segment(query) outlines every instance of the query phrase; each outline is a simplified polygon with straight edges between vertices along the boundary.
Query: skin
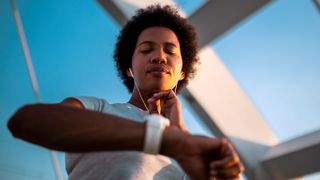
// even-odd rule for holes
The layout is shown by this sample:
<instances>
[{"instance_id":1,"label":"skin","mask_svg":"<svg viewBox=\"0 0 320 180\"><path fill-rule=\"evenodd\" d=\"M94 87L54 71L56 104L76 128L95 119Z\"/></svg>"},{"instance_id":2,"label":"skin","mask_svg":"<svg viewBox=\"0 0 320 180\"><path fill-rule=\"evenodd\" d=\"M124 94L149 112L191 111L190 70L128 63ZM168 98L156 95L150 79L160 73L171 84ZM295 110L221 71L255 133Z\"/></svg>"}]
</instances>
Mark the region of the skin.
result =
<instances>
[{"instance_id":1,"label":"skin","mask_svg":"<svg viewBox=\"0 0 320 180\"><path fill-rule=\"evenodd\" d=\"M174 33L170 29L163 27L152 27L144 30L140 35L137 41L135 50L132 59L132 68L136 83L141 91L148 95L151 93L172 89L174 88L178 81L184 79L184 74L182 71L182 64L183 66L180 50L180 45L178 39ZM148 67L157 67L162 66L166 67L169 72L167 73L156 74L148 73ZM136 87L133 92L133 96L137 95L136 94Z\"/></svg>"},{"instance_id":2,"label":"skin","mask_svg":"<svg viewBox=\"0 0 320 180\"><path fill-rule=\"evenodd\" d=\"M182 72L183 61L181 55L180 44L177 37L174 32L167 28L163 27L151 27L144 30L140 35L137 41L135 50L132 59L132 72L134 76L135 84L132 95L128 102L142 109L146 110L140 97L137 89L138 87L144 100L149 106L150 113L159 113L171 120L171 124L175 125L180 129L185 130L182 119L181 111L181 107L176 95L173 91L179 80L184 79L184 72ZM154 72L154 73L147 71L153 67L164 67L169 72L163 73ZM126 74L132 78L132 74L128 70Z\"/></svg>"},{"instance_id":3,"label":"skin","mask_svg":"<svg viewBox=\"0 0 320 180\"><path fill-rule=\"evenodd\" d=\"M179 42L173 32L169 29L161 27L154 27L146 29L140 34L134 54L132 58L132 68L136 84L129 102L130 103L142 109L146 110L137 92L137 87L140 89L144 100L147 102L150 113L160 113L171 121L171 125L164 129L161 145L160 154L176 159L176 160L188 175L193 179L238 179L240 174L244 169L240 161L238 156L230 143L224 139L212 138L192 135L185 130L181 114L181 107L176 95L172 90L179 80L184 79L184 73L181 72L182 66L182 62ZM8 127L14 136L29 142L51 149L68 152L116 151L129 150L142 151L146 127L145 123L140 123L136 122L109 114L86 110L77 99L69 98L58 104L36 104L23 106L11 117L8 123ZM164 66L168 69L168 73L148 73L149 66ZM142 46L140 44L147 41L150 44L142 44L144 45L152 46L152 51L145 53L141 50ZM176 48L173 54L168 52L168 46Z\"/></svg>"}]
</instances>

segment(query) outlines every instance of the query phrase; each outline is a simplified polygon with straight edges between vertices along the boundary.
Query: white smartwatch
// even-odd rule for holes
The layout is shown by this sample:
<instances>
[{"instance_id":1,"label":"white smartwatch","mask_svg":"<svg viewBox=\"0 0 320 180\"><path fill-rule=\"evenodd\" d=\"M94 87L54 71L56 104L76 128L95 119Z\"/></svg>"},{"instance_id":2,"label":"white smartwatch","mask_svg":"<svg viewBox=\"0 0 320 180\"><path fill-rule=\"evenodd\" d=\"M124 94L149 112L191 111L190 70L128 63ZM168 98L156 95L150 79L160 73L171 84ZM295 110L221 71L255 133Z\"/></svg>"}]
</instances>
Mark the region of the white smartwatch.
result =
<instances>
[{"instance_id":1,"label":"white smartwatch","mask_svg":"<svg viewBox=\"0 0 320 180\"><path fill-rule=\"evenodd\" d=\"M170 121L166 118L158 114L152 114L144 117L144 120L146 120L146 132L144 142L144 146L143 150L145 153L152 154L157 154L159 153L162 137L163 132L165 128L166 127L170 125Z\"/></svg>"}]
</instances>

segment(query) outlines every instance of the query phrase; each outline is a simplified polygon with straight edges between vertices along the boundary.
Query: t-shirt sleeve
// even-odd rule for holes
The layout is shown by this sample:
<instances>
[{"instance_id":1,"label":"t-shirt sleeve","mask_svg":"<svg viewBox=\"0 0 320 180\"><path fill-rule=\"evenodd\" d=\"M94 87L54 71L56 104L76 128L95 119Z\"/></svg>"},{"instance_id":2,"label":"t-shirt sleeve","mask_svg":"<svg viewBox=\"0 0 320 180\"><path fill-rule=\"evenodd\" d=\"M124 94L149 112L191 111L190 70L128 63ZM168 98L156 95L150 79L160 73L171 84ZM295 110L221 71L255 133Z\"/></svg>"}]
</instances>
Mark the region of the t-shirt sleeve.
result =
<instances>
[{"instance_id":1,"label":"t-shirt sleeve","mask_svg":"<svg viewBox=\"0 0 320 180\"><path fill-rule=\"evenodd\" d=\"M85 109L101 112L103 112L103 108L104 110L105 106L107 106L109 105L107 101L103 99L94 97L84 96L77 96L75 97L71 97L74 98L81 102L82 104L85 108Z\"/></svg>"}]
</instances>

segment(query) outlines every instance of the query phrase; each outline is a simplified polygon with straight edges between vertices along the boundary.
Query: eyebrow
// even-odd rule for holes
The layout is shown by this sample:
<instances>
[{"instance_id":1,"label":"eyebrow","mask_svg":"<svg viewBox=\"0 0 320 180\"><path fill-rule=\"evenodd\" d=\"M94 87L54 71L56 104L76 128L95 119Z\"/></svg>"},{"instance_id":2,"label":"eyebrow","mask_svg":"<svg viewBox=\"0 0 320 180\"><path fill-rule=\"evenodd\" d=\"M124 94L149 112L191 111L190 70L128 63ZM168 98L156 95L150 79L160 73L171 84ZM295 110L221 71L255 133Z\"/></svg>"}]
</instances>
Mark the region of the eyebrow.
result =
<instances>
[{"instance_id":1,"label":"eyebrow","mask_svg":"<svg viewBox=\"0 0 320 180\"><path fill-rule=\"evenodd\" d=\"M144 41L140 43L137 45L139 46L143 44L157 44L155 42L151 41ZM177 47L177 45L171 42L164 42L165 45L169 45L172 46Z\"/></svg>"}]
</instances>

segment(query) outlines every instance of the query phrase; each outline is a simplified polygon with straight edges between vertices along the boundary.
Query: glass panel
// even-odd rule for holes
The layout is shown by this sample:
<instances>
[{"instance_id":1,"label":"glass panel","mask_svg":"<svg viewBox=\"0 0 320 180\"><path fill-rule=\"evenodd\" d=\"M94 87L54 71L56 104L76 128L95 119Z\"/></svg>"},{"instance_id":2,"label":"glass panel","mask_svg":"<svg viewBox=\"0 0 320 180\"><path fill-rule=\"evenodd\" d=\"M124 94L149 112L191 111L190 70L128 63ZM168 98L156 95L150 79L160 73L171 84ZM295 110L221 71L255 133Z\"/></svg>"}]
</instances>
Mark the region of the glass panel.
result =
<instances>
[{"instance_id":1,"label":"glass panel","mask_svg":"<svg viewBox=\"0 0 320 180\"><path fill-rule=\"evenodd\" d=\"M281 141L287 140L320 128L320 112L318 108L320 105L320 97L319 93L320 89L320 63L319 59L320 55L319 47L320 41L320 21L319 14L311 1L294 1L284 0L282 1L273 1L268 5L219 39L211 45L231 72L264 117Z\"/></svg>"}]
</instances>

